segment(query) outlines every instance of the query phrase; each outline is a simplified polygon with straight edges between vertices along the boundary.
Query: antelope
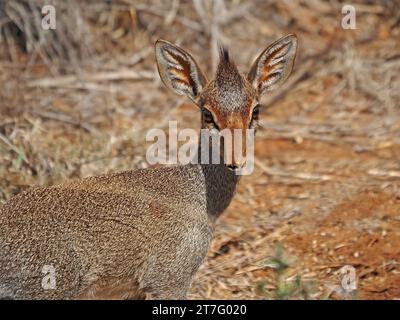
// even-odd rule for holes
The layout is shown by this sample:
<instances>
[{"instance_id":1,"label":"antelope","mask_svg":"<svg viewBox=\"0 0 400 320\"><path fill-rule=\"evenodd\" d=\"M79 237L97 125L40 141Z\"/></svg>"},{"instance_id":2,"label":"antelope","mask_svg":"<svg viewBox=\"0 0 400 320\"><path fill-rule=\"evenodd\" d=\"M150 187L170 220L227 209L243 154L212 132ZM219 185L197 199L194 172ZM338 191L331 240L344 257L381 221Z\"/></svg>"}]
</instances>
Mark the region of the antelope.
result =
<instances>
[{"instance_id":1,"label":"antelope","mask_svg":"<svg viewBox=\"0 0 400 320\"><path fill-rule=\"evenodd\" d=\"M231 161L217 164L192 164L140 169L79 179L48 187L34 187L13 197L0 208L0 299L185 299L190 288L192 279L204 259L213 236L215 221L228 206L233 198L240 177L234 172L245 163L232 157ZM256 59L247 75L240 73L226 50L222 48L214 80L209 82L190 53L175 45L160 39L155 42L155 53L159 74L164 84L176 93L187 97L198 106L201 112L201 129L243 129L254 128L258 118L261 96L281 85L288 77L293 67L297 48L297 39L295 35L288 35L266 47ZM46 285L49 276L53 276L50 287Z\"/></svg>"}]
</instances>

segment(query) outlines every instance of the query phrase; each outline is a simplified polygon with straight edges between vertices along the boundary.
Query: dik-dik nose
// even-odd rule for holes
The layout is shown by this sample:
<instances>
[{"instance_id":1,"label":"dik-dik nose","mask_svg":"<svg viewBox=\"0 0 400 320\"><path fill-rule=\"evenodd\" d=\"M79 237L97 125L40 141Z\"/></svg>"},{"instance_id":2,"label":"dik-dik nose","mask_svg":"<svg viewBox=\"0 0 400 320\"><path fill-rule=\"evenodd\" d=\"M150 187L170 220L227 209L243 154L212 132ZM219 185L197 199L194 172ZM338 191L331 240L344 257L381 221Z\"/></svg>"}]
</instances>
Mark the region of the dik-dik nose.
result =
<instances>
[{"instance_id":1,"label":"dik-dik nose","mask_svg":"<svg viewBox=\"0 0 400 320\"><path fill-rule=\"evenodd\" d=\"M240 168L238 165L234 164L229 164L231 165L227 165L228 169L233 170L231 171L236 171L237 169L241 169Z\"/></svg>"},{"instance_id":2,"label":"dik-dik nose","mask_svg":"<svg viewBox=\"0 0 400 320\"><path fill-rule=\"evenodd\" d=\"M229 163L225 163L225 164L227 167L229 169L233 171L239 170L240 169L244 167L246 163L246 159L242 159L239 161L233 161Z\"/></svg>"},{"instance_id":3,"label":"dik-dik nose","mask_svg":"<svg viewBox=\"0 0 400 320\"><path fill-rule=\"evenodd\" d=\"M248 131L241 128L239 129L226 129L230 134L227 135L225 131L223 135L224 149L224 162L227 167L232 170L240 169L244 167L246 163L247 157L249 154L251 157L251 150L246 150L250 145L248 140L247 142L247 137Z\"/></svg>"}]
</instances>

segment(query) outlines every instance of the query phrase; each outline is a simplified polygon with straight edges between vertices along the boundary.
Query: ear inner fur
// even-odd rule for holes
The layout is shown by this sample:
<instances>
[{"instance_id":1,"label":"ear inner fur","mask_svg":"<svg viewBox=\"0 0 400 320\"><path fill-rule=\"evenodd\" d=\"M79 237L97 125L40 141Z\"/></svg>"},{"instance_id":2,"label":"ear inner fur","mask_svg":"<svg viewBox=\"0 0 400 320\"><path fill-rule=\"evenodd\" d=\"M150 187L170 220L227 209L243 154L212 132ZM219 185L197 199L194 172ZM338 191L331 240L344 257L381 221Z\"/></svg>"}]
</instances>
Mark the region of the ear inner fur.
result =
<instances>
[{"instance_id":1,"label":"ear inner fur","mask_svg":"<svg viewBox=\"0 0 400 320\"><path fill-rule=\"evenodd\" d=\"M269 46L260 54L253 64L248 75L249 80L257 90L261 94L274 89L286 80L292 69L294 63L297 47L297 38L293 35L289 35L280 39Z\"/></svg>"},{"instance_id":2,"label":"ear inner fur","mask_svg":"<svg viewBox=\"0 0 400 320\"><path fill-rule=\"evenodd\" d=\"M206 78L191 55L180 48L164 40L158 40L156 43L156 56L158 69L162 80L167 87L179 94L188 96L191 100L195 100L207 82Z\"/></svg>"}]
</instances>

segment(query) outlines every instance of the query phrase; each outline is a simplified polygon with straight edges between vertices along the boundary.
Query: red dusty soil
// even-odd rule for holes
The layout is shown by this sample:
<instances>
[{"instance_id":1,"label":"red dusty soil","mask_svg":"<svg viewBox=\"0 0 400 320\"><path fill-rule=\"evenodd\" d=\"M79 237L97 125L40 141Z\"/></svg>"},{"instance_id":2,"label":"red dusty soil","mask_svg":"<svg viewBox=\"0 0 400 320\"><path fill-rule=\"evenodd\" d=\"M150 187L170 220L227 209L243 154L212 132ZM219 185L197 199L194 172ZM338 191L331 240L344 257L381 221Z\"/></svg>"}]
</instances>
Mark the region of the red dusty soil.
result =
<instances>
[{"instance_id":1,"label":"red dusty soil","mask_svg":"<svg viewBox=\"0 0 400 320\"><path fill-rule=\"evenodd\" d=\"M227 212L222 216L217 225L217 233L206 262L193 285L191 298L274 298L278 285L274 271L268 266L260 266L259 262L273 255L277 243L283 246L285 254L291 262L288 271L283 277L289 280L299 276L305 281L311 281L314 286L311 297L319 299L400 299L400 206L399 181L397 177L377 177L367 174L369 168L377 168L380 157L399 158L399 148L391 147L371 153L357 153L345 145L306 140L299 143L284 139L258 139L256 146L256 159L262 159L269 172L256 167L254 174L242 178L237 196ZM341 268L347 265L354 266L356 277L356 290L350 293L343 291L341 285L342 277ZM322 176L295 175L299 172L319 172ZM264 292L255 289L260 282L264 282ZM285 175L274 169L285 167ZM286 298L302 298L296 294ZM327 177L325 181L322 173Z\"/></svg>"}]
</instances>

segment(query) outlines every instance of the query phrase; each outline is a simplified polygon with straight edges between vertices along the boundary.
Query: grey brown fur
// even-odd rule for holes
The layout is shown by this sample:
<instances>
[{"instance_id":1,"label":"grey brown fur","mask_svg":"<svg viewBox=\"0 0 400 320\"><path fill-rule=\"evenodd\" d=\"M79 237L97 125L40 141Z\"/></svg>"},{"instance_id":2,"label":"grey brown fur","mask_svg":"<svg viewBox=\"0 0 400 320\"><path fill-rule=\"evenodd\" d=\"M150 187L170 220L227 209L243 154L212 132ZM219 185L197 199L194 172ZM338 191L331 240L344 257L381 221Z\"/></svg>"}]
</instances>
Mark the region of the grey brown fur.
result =
<instances>
[{"instance_id":1,"label":"grey brown fur","mask_svg":"<svg viewBox=\"0 0 400 320\"><path fill-rule=\"evenodd\" d=\"M137 298L136 293L146 293L155 298L184 298L193 275L205 256L212 237L214 219L229 203L233 193L236 177L223 166L208 166L192 165L146 170L136 170L78 180L47 188L34 188L15 197L2 207L0 217L1 232L0 249L1 261L0 294L18 299L98 297L97 292L106 287L111 291L121 283L133 281L128 290L115 298ZM43 276L42 269L44 265L54 265L56 272L56 290L43 290L41 284ZM214 185L215 178L222 183ZM211 188L204 187L212 183Z\"/></svg>"},{"instance_id":2,"label":"grey brown fur","mask_svg":"<svg viewBox=\"0 0 400 320\"><path fill-rule=\"evenodd\" d=\"M56 186L33 188L14 197L0 208L0 298L23 299L88 299L92 298L135 299L142 298L185 299L190 286L192 278L205 257L213 235L215 220L229 206L239 179L227 164L213 165L202 164L134 170L70 181ZM232 128L243 123L248 124L251 119L244 119L244 114L251 115L251 109L260 96L256 87L251 86L252 80L238 74L227 74L227 68L220 73L237 81L240 77L241 87L233 88L222 80L216 91L214 81L208 82L191 56L183 50L165 41L158 41L156 45L156 56L161 77L165 84L179 94L184 94L201 106L210 110L218 123ZM223 90L225 95L236 94L239 90L248 94L240 106L250 110L237 116L234 112L229 116L240 118L235 122L224 121L221 109L228 109L229 99L219 103L220 99L211 93ZM44 277L43 266L55 267L55 289L43 289L42 282ZM208 128L209 124L203 116L202 128Z\"/></svg>"}]
</instances>

